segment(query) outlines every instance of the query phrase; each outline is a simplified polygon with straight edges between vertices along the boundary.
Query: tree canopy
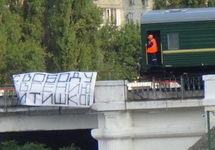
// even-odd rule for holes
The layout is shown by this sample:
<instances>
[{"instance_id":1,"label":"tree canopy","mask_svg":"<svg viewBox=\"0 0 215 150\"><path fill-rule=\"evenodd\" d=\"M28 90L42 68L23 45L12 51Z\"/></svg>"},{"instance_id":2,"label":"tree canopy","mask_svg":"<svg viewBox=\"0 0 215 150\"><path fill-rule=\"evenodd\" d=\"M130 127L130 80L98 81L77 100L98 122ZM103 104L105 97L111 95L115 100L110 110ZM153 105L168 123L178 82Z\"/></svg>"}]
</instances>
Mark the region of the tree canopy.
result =
<instances>
[{"instance_id":1,"label":"tree canopy","mask_svg":"<svg viewBox=\"0 0 215 150\"><path fill-rule=\"evenodd\" d=\"M110 24L101 26L102 20L102 10L95 5L92 0L44 0L1 0L0 3L0 59L1 63L0 68L0 83L10 83L12 74L28 72L38 72L42 71L51 72L76 71L98 71L98 79L132 79L139 77L139 70L140 48L140 29L139 25L132 24L127 24L120 28ZM215 5L215 0L154 0L154 9L178 8L185 7L209 7Z\"/></svg>"},{"instance_id":2,"label":"tree canopy","mask_svg":"<svg viewBox=\"0 0 215 150\"><path fill-rule=\"evenodd\" d=\"M129 24L121 28L111 25L101 26L102 20L102 10L95 5L92 0L83 0L79 1L75 0L41 0L37 1L33 0L2 0L0 3L0 30L1 34L0 41L0 59L1 63L0 68L0 83L6 83L10 82L11 75L19 73L37 71L57 72L70 71L98 71L98 79L118 79L135 78L139 73L138 62L140 50L140 34L139 25Z\"/></svg>"},{"instance_id":3,"label":"tree canopy","mask_svg":"<svg viewBox=\"0 0 215 150\"><path fill-rule=\"evenodd\" d=\"M35 142L29 142L22 144L21 144L14 140L10 141L5 141L0 143L0 149L3 150L50 150L52 149L48 147L44 144L39 143ZM60 148L58 149L60 150L81 150L81 149L73 144L69 145L71 146L67 146Z\"/></svg>"},{"instance_id":4,"label":"tree canopy","mask_svg":"<svg viewBox=\"0 0 215 150\"><path fill-rule=\"evenodd\" d=\"M185 8L202 7L210 7L215 6L215 0L154 0L154 7L152 8L157 9L166 9L181 8Z\"/></svg>"}]
</instances>

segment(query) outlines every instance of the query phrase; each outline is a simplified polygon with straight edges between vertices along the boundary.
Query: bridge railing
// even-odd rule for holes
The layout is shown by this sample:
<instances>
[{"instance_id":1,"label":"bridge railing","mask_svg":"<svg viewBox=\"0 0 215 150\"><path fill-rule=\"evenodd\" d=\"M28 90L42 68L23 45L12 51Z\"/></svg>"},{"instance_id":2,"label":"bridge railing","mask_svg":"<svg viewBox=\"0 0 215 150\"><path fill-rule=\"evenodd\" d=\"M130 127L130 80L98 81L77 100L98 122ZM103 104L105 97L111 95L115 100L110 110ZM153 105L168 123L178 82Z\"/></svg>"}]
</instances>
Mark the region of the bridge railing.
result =
<instances>
[{"instance_id":1,"label":"bridge railing","mask_svg":"<svg viewBox=\"0 0 215 150\"><path fill-rule=\"evenodd\" d=\"M12 84L3 84L5 85L0 85L0 107L3 107L14 106L18 105L18 100L16 94L16 92Z\"/></svg>"},{"instance_id":2,"label":"bridge railing","mask_svg":"<svg viewBox=\"0 0 215 150\"><path fill-rule=\"evenodd\" d=\"M188 77L180 76L182 77L175 78L171 78L159 79L153 78L152 80L144 81L137 81L131 82L127 84L127 99L131 101L138 101L163 100L167 100L195 98L203 98L204 96L204 85L203 81L201 77ZM9 107L14 107L18 106L18 101L16 93L13 85L12 84L10 85L0 85L0 108Z\"/></svg>"},{"instance_id":3,"label":"bridge railing","mask_svg":"<svg viewBox=\"0 0 215 150\"><path fill-rule=\"evenodd\" d=\"M178 99L199 98L203 98L204 94L204 85L203 81L201 77L186 77L182 76L177 78L175 77L171 78L159 79L153 78L152 80L148 81L136 81L128 83L128 100L155 100L174 99Z\"/></svg>"}]
</instances>

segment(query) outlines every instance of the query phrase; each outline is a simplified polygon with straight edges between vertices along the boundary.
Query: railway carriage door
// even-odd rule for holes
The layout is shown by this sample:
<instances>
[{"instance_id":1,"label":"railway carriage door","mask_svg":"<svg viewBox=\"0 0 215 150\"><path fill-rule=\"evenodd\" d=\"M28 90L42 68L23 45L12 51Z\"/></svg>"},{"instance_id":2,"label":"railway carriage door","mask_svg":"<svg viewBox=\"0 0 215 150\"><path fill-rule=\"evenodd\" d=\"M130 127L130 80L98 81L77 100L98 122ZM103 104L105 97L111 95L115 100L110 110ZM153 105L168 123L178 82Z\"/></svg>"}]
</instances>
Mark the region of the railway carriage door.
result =
<instances>
[{"instance_id":1,"label":"railway carriage door","mask_svg":"<svg viewBox=\"0 0 215 150\"><path fill-rule=\"evenodd\" d=\"M162 49L161 44L160 31L156 30L152 30L154 31L147 31L147 36L148 35L152 34L157 42L158 50L157 54L156 52L157 61L157 65L160 65L158 66L162 65L161 61L162 63ZM149 62L150 58L148 56L148 64L150 64L150 60ZM145 37L147 38L149 36Z\"/></svg>"}]
</instances>

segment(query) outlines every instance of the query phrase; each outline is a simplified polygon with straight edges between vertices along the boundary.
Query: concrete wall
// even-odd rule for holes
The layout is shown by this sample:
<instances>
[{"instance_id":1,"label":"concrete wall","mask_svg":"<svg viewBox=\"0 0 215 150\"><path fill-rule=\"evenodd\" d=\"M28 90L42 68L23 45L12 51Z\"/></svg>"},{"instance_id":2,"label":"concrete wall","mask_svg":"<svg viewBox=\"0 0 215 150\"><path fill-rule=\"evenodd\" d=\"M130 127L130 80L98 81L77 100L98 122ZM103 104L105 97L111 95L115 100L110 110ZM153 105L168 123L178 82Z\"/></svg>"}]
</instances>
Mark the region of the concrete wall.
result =
<instances>
[{"instance_id":1,"label":"concrete wall","mask_svg":"<svg viewBox=\"0 0 215 150\"><path fill-rule=\"evenodd\" d=\"M0 119L0 132L11 132L18 131L16 132L25 131L30 131L51 130L65 130L86 129L98 128L97 115L95 114L91 114L89 110L90 109L78 110L79 109L74 110L66 108L62 108L62 110L60 110L56 107L28 107L20 107L18 108L9 108L5 111L1 110Z\"/></svg>"},{"instance_id":2,"label":"concrete wall","mask_svg":"<svg viewBox=\"0 0 215 150\"><path fill-rule=\"evenodd\" d=\"M135 23L140 23L141 14L146 12L152 10L153 4L153 0L123 0L122 2L122 6L124 7L122 7L124 14L124 19L125 17L124 23L128 23L129 20L134 22Z\"/></svg>"},{"instance_id":3,"label":"concrete wall","mask_svg":"<svg viewBox=\"0 0 215 150\"><path fill-rule=\"evenodd\" d=\"M51 107L25 107L3 108L0 109L0 132L17 131L48 130L81 129L92 129L92 136L99 141L99 150L164 150L186 150L190 147L206 133L206 122L205 111L210 110L211 112L215 112L215 96L214 92L215 80L215 76L208 75L210 76L204 76L205 84L205 99L168 100L162 101L161 100L153 101L128 101L127 96L127 86L128 82L123 80L109 81L97 81L95 91L95 102L91 108L92 109L78 109Z\"/></svg>"},{"instance_id":4,"label":"concrete wall","mask_svg":"<svg viewBox=\"0 0 215 150\"><path fill-rule=\"evenodd\" d=\"M102 8L103 12L103 24L109 23L113 23L118 26L120 26L124 24L124 16L122 8L122 1L124 0L94 0L94 2L98 7Z\"/></svg>"},{"instance_id":5,"label":"concrete wall","mask_svg":"<svg viewBox=\"0 0 215 150\"><path fill-rule=\"evenodd\" d=\"M205 83L205 97L203 101L203 105L205 106L205 111L209 111L210 112L209 116L210 114L210 124L211 128L215 126L215 89L214 91L215 83L215 75L211 75L213 74L209 75L205 75L204 74L203 79Z\"/></svg>"},{"instance_id":6,"label":"concrete wall","mask_svg":"<svg viewBox=\"0 0 215 150\"><path fill-rule=\"evenodd\" d=\"M122 0L94 0L94 1L99 7L104 8L110 7L117 8L121 7L121 4Z\"/></svg>"},{"instance_id":7,"label":"concrete wall","mask_svg":"<svg viewBox=\"0 0 215 150\"><path fill-rule=\"evenodd\" d=\"M137 133L135 138L134 136L134 144L135 150L141 150L141 148L148 150L172 150L174 147L174 150L186 150L202 136L204 132L205 123L202 115L204 112L203 108L191 108L172 109L149 113L139 112L133 114L133 127L137 129Z\"/></svg>"},{"instance_id":8,"label":"concrete wall","mask_svg":"<svg viewBox=\"0 0 215 150\"><path fill-rule=\"evenodd\" d=\"M153 2L153 0L94 0L97 6L103 9L103 15L104 23L107 23L107 15L109 14L107 11L116 9L116 25L118 26L122 26L129 22L139 23L140 22L141 14L146 12L150 10L152 10ZM113 16L112 17L113 19Z\"/></svg>"},{"instance_id":9,"label":"concrete wall","mask_svg":"<svg viewBox=\"0 0 215 150\"><path fill-rule=\"evenodd\" d=\"M204 108L202 104L202 100L195 99L185 100L152 101L143 101L131 102L127 100L127 82L123 81L108 82L104 81L104 82L101 81L96 83L96 100L92 107L93 110L99 112L98 121L98 128L92 130L92 136L99 141L99 150L148 150L186 150L194 144L205 132L205 127Z\"/></svg>"}]
</instances>

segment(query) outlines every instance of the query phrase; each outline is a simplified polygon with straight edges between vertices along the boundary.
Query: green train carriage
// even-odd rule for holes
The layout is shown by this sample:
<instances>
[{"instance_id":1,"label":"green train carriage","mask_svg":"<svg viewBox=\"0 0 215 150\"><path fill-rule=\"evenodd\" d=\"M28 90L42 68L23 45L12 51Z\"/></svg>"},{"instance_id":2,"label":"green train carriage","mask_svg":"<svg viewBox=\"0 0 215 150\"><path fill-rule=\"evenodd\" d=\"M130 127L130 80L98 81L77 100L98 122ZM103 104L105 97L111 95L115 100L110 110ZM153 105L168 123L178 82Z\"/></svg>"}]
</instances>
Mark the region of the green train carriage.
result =
<instances>
[{"instance_id":1,"label":"green train carriage","mask_svg":"<svg viewBox=\"0 0 215 150\"><path fill-rule=\"evenodd\" d=\"M142 48L141 73L143 74L155 70L184 70L188 70L202 68L215 67L215 8L185 8L183 9L159 10L151 11L142 15L141 20L141 26ZM158 44L159 50L157 54L158 62L157 66L148 64L148 59L146 51L145 43L147 43L147 38L149 34L153 34Z\"/></svg>"}]
</instances>

